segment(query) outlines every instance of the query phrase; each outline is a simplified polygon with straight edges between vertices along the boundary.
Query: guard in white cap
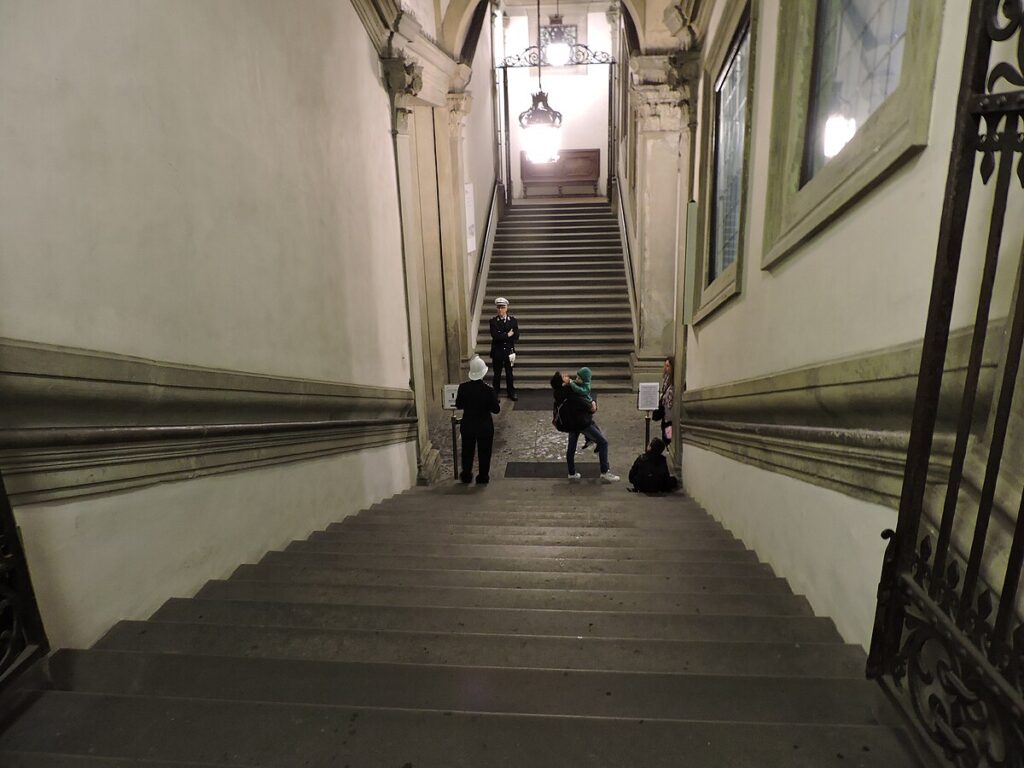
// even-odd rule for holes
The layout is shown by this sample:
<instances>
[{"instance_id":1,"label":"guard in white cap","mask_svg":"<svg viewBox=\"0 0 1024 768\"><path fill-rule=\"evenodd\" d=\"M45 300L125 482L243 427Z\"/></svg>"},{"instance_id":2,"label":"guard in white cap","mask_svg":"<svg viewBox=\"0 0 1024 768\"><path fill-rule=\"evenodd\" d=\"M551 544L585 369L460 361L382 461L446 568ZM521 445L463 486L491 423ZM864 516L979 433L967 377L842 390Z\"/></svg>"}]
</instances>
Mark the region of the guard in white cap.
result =
<instances>
[{"instance_id":1,"label":"guard in white cap","mask_svg":"<svg viewBox=\"0 0 1024 768\"><path fill-rule=\"evenodd\" d=\"M470 362L469 371L469 381L459 384L456 401L456 408L463 411L460 429L462 438L461 471L459 479L464 484L470 483L473 478L472 474L474 454L478 455L478 467L477 484L484 485L489 482L489 470L492 451L494 428L491 414L500 412L500 405L492 388L483 380L487 372L486 362L478 356L474 356Z\"/></svg>"},{"instance_id":2,"label":"guard in white cap","mask_svg":"<svg viewBox=\"0 0 1024 768\"><path fill-rule=\"evenodd\" d=\"M508 312L509 302L505 297L498 297L495 301L497 315L491 319L489 325L492 342L490 354L494 373L493 383L496 395L500 395L501 387L501 374L504 369L509 400L518 400L515 389L513 371L513 365L515 358L515 345L519 337L519 328L517 318Z\"/></svg>"}]
</instances>

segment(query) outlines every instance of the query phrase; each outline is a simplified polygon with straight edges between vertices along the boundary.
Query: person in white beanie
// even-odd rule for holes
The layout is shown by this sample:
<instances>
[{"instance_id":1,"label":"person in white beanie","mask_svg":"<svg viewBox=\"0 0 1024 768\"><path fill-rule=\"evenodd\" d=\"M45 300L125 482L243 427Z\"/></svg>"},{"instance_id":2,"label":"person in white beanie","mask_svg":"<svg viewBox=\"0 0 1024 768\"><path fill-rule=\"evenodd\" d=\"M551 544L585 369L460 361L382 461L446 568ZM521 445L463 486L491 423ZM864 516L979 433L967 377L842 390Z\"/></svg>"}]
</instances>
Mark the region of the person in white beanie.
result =
<instances>
[{"instance_id":1,"label":"person in white beanie","mask_svg":"<svg viewBox=\"0 0 1024 768\"><path fill-rule=\"evenodd\" d=\"M519 328L517 319L508 312L509 302L505 297L498 297L495 301L497 315L490 319L489 325L491 340L490 356L494 370L494 390L497 397L501 393L501 376L503 368L506 375L506 386L509 399L513 401L518 400L514 384L513 365L515 350L515 345L519 338Z\"/></svg>"},{"instance_id":2,"label":"person in white beanie","mask_svg":"<svg viewBox=\"0 0 1024 768\"><path fill-rule=\"evenodd\" d=\"M494 431L492 415L500 412L500 406L495 391L483 380L487 372L487 366L483 359L475 355L470 362L469 371L469 381L459 384L456 400L456 408L464 411L460 427L462 441L460 482L468 484L473 478L473 466L474 452L478 457L478 472L476 481L479 486L488 483Z\"/></svg>"}]
</instances>

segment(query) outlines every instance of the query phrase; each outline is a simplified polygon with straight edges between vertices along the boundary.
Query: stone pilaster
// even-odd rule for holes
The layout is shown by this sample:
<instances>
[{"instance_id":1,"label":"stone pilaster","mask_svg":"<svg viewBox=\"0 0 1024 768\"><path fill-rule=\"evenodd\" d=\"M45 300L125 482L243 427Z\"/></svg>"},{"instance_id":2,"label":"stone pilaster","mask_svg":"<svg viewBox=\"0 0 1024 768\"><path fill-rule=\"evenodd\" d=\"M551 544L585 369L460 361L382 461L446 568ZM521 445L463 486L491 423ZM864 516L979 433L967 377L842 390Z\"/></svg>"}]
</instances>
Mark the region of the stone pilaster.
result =
<instances>
[{"instance_id":1,"label":"stone pilaster","mask_svg":"<svg viewBox=\"0 0 1024 768\"><path fill-rule=\"evenodd\" d=\"M676 333L675 315L680 254L677 241L680 217L685 209L681 186L681 156L688 154L689 89L674 80L669 56L663 55L636 56L630 63L630 84L636 142L636 264L640 333L640 345L633 359L633 382L660 380L662 361L674 352Z\"/></svg>"},{"instance_id":2,"label":"stone pilaster","mask_svg":"<svg viewBox=\"0 0 1024 768\"><path fill-rule=\"evenodd\" d=\"M415 98L422 83L417 65L400 57L382 60L385 80L393 105L393 132L403 237L406 308L408 321L411 379L417 417L417 481L422 484L432 483L440 477L441 455L430 441L428 419L432 403L430 365L424 353L425 313L427 299L423 275L423 250L419 227L419 195L416 182L416 163L414 110L408 104Z\"/></svg>"}]
</instances>

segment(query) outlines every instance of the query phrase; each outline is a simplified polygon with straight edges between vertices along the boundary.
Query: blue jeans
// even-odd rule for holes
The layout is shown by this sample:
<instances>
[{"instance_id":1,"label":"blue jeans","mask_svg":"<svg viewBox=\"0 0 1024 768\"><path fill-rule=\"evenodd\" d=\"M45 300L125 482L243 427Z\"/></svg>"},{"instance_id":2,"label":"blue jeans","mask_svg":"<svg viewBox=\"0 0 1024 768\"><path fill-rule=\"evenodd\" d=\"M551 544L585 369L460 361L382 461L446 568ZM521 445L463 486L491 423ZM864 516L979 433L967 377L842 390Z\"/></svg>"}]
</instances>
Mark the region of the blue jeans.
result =
<instances>
[{"instance_id":1,"label":"blue jeans","mask_svg":"<svg viewBox=\"0 0 1024 768\"><path fill-rule=\"evenodd\" d=\"M607 440L597 425L593 423L581 432L597 444L601 472L605 473L609 471L608 449L609 445ZM568 436L567 451L566 455L568 474L571 475L575 474L575 456L580 432L569 432Z\"/></svg>"}]
</instances>

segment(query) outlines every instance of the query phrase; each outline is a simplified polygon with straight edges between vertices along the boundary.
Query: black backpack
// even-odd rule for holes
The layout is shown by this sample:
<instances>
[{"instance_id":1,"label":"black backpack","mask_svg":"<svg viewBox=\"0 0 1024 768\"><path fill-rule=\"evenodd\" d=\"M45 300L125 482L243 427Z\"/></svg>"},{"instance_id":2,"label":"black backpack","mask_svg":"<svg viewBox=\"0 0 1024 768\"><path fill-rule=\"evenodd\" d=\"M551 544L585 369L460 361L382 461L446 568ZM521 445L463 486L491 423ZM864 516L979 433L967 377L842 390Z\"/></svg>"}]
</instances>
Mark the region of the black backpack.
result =
<instances>
[{"instance_id":1,"label":"black backpack","mask_svg":"<svg viewBox=\"0 0 1024 768\"><path fill-rule=\"evenodd\" d=\"M638 456L629 473L629 481L637 492L648 493L657 493L675 490L678 486L678 481L669 474L664 456L651 456L646 453Z\"/></svg>"}]
</instances>

